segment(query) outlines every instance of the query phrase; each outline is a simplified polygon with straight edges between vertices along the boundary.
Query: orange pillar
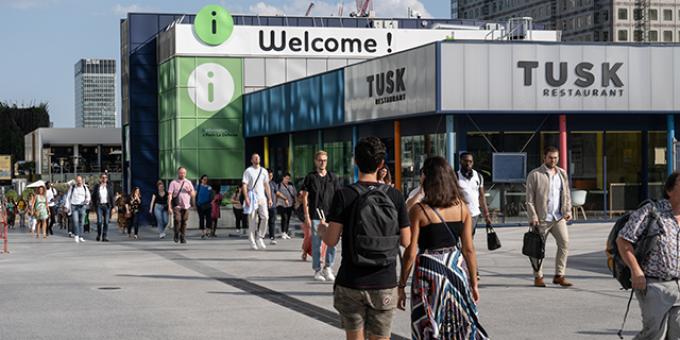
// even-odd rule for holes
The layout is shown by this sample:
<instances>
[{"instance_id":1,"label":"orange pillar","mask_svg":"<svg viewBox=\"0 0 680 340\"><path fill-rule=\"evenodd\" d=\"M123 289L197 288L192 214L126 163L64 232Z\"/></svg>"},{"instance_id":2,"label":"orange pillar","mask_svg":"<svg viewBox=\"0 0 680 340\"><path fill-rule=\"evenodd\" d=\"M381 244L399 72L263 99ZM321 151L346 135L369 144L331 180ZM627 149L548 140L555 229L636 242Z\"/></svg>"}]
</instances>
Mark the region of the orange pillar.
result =
<instances>
[{"instance_id":1,"label":"orange pillar","mask_svg":"<svg viewBox=\"0 0 680 340\"><path fill-rule=\"evenodd\" d=\"M401 155L401 140L400 121L396 120L394 123L394 158L395 162L394 177L394 187L400 191L402 190L401 170L402 168Z\"/></svg>"},{"instance_id":2,"label":"orange pillar","mask_svg":"<svg viewBox=\"0 0 680 340\"><path fill-rule=\"evenodd\" d=\"M566 115L563 114L559 116L559 147L560 153L559 162L559 166L563 169L569 174L567 155L567 134Z\"/></svg>"}]
</instances>

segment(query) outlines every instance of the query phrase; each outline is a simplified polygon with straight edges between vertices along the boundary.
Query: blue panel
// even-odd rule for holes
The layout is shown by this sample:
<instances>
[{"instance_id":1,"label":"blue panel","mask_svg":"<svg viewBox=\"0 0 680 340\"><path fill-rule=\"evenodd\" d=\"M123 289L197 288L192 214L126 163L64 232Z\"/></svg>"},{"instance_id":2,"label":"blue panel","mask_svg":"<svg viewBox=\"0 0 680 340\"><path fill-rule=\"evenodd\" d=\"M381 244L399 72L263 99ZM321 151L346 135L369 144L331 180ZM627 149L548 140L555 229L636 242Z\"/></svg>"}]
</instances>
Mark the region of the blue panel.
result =
<instances>
[{"instance_id":1,"label":"blue panel","mask_svg":"<svg viewBox=\"0 0 680 340\"><path fill-rule=\"evenodd\" d=\"M344 122L344 74L341 70L336 72L328 73L321 75L321 88L322 108L321 106L322 121L324 126L332 126Z\"/></svg>"},{"instance_id":2,"label":"blue panel","mask_svg":"<svg viewBox=\"0 0 680 340\"><path fill-rule=\"evenodd\" d=\"M129 62L131 66L134 65L154 65L154 67L157 63L155 54L145 54L138 52L136 52L129 56Z\"/></svg>"},{"instance_id":3,"label":"blue panel","mask_svg":"<svg viewBox=\"0 0 680 340\"><path fill-rule=\"evenodd\" d=\"M271 26L284 26L284 22L283 17L269 17L268 19L267 17L268 25Z\"/></svg>"},{"instance_id":4,"label":"blue panel","mask_svg":"<svg viewBox=\"0 0 680 340\"><path fill-rule=\"evenodd\" d=\"M156 84L156 76L157 74L156 65L144 64L130 64L130 80L139 80L145 84L151 84L151 81Z\"/></svg>"},{"instance_id":5,"label":"blue panel","mask_svg":"<svg viewBox=\"0 0 680 340\"><path fill-rule=\"evenodd\" d=\"M288 99L285 93L285 86L279 86L267 91L269 95L267 99L264 101L266 105L263 109L270 116L268 117L269 125L265 130L270 134L285 132L289 129L290 116L286 109L288 105Z\"/></svg>"},{"instance_id":6,"label":"blue panel","mask_svg":"<svg viewBox=\"0 0 680 340\"><path fill-rule=\"evenodd\" d=\"M159 30L163 30L168 26L175 20L175 16L173 15L160 15L158 19L158 26Z\"/></svg>"},{"instance_id":7,"label":"blue panel","mask_svg":"<svg viewBox=\"0 0 680 340\"><path fill-rule=\"evenodd\" d=\"M145 121L141 120L137 121L130 125L130 135L133 136L158 136L158 124L153 121ZM147 141L151 141L148 138Z\"/></svg>"},{"instance_id":8,"label":"blue panel","mask_svg":"<svg viewBox=\"0 0 680 340\"><path fill-rule=\"evenodd\" d=\"M140 94L131 94L129 99L130 101L130 121L138 121L139 119L137 116L139 111L153 111L148 114L157 114L157 96L150 94ZM149 117L144 119L145 120L150 119L153 117ZM157 116L152 119L157 120Z\"/></svg>"},{"instance_id":9,"label":"blue panel","mask_svg":"<svg viewBox=\"0 0 680 340\"><path fill-rule=\"evenodd\" d=\"M146 41L155 36L158 32L158 16L154 14L129 14L129 29L131 36L131 43L142 43Z\"/></svg>"}]
</instances>

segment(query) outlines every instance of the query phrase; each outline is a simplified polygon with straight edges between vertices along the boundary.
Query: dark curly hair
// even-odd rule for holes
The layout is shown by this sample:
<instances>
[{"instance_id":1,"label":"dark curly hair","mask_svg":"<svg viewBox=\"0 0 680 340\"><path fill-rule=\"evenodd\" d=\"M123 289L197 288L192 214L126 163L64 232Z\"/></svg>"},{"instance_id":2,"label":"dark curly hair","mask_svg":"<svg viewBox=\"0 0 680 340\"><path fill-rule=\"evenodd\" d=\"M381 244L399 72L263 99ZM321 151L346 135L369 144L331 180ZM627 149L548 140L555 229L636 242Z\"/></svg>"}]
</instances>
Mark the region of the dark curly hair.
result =
<instances>
[{"instance_id":1,"label":"dark curly hair","mask_svg":"<svg viewBox=\"0 0 680 340\"><path fill-rule=\"evenodd\" d=\"M464 202L458 183L457 177L449 163L443 157L437 156L426 158L422 170L424 176L423 187L424 196L423 203L435 208L447 208Z\"/></svg>"},{"instance_id":2,"label":"dark curly hair","mask_svg":"<svg viewBox=\"0 0 680 340\"><path fill-rule=\"evenodd\" d=\"M675 187L678 176L680 176L680 172L676 171L669 175L665 182L664 187L663 197L666 199L670 198L669 192L673 191Z\"/></svg>"},{"instance_id":3,"label":"dark curly hair","mask_svg":"<svg viewBox=\"0 0 680 340\"><path fill-rule=\"evenodd\" d=\"M386 154L386 147L380 139L376 137L365 137L360 140L355 147L354 153L355 161L359 169L363 173L372 173L376 172L381 163L385 160Z\"/></svg>"}]
</instances>

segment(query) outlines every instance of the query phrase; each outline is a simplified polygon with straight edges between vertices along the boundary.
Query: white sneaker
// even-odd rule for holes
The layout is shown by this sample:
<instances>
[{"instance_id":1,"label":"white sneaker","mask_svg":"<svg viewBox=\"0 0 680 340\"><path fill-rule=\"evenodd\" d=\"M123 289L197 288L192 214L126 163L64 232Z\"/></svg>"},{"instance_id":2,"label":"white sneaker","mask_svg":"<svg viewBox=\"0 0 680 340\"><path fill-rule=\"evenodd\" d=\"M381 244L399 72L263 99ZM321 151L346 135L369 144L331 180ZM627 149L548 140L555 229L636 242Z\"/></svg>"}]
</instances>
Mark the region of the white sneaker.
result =
<instances>
[{"instance_id":1,"label":"white sneaker","mask_svg":"<svg viewBox=\"0 0 680 340\"><path fill-rule=\"evenodd\" d=\"M80 242L85 243L85 239L82 237L80 237Z\"/></svg>"},{"instance_id":2,"label":"white sneaker","mask_svg":"<svg viewBox=\"0 0 680 340\"><path fill-rule=\"evenodd\" d=\"M251 249L254 250L258 250L258 245L257 247L256 243L251 243Z\"/></svg>"},{"instance_id":3,"label":"white sneaker","mask_svg":"<svg viewBox=\"0 0 680 340\"><path fill-rule=\"evenodd\" d=\"M274 239L273 239L270 241L270 245L277 245L277 241Z\"/></svg>"},{"instance_id":4,"label":"white sneaker","mask_svg":"<svg viewBox=\"0 0 680 340\"><path fill-rule=\"evenodd\" d=\"M166 237L166 233L161 233L159 237L160 239L164 239Z\"/></svg>"},{"instance_id":5,"label":"white sneaker","mask_svg":"<svg viewBox=\"0 0 680 340\"><path fill-rule=\"evenodd\" d=\"M335 280L335 276L333 273L331 268L329 267L325 267L322 272L324 277L327 281L333 281Z\"/></svg>"},{"instance_id":6,"label":"white sneaker","mask_svg":"<svg viewBox=\"0 0 680 340\"><path fill-rule=\"evenodd\" d=\"M282 239L291 239L291 238L290 235L289 237L287 233L283 233L282 235Z\"/></svg>"},{"instance_id":7,"label":"white sneaker","mask_svg":"<svg viewBox=\"0 0 680 340\"><path fill-rule=\"evenodd\" d=\"M326 279L323 274L321 270L316 272L315 271L314 280L322 282L326 281Z\"/></svg>"},{"instance_id":8,"label":"white sneaker","mask_svg":"<svg viewBox=\"0 0 680 340\"><path fill-rule=\"evenodd\" d=\"M73 237L73 233L69 232L68 235L69 238L72 238Z\"/></svg>"},{"instance_id":9,"label":"white sneaker","mask_svg":"<svg viewBox=\"0 0 680 340\"><path fill-rule=\"evenodd\" d=\"M76 243L80 243L80 240L78 236L75 236L74 239Z\"/></svg>"},{"instance_id":10,"label":"white sneaker","mask_svg":"<svg viewBox=\"0 0 680 340\"><path fill-rule=\"evenodd\" d=\"M266 246L264 241L263 238L259 238L257 241L257 244L259 248L263 250L266 249Z\"/></svg>"}]
</instances>

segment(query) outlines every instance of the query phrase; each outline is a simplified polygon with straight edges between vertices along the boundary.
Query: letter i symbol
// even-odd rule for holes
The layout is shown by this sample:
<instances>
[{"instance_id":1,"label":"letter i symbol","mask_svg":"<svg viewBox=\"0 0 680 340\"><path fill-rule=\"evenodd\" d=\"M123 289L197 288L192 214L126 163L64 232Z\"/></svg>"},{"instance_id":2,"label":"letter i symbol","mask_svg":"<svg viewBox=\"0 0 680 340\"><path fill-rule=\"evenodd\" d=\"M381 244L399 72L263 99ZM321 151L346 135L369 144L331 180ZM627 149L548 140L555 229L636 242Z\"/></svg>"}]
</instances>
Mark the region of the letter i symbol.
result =
<instances>
[{"instance_id":1,"label":"letter i symbol","mask_svg":"<svg viewBox=\"0 0 680 340\"><path fill-rule=\"evenodd\" d=\"M211 104L214 100L214 84L212 80L208 82L208 102L211 102ZM207 75L208 77L209 78L213 78L214 74L211 70Z\"/></svg>"},{"instance_id":2,"label":"letter i symbol","mask_svg":"<svg viewBox=\"0 0 680 340\"><path fill-rule=\"evenodd\" d=\"M212 34L217 34L217 21L215 17L216 17L217 13L214 11L211 12L213 18L211 22L212 30Z\"/></svg>"}]
</instances>

